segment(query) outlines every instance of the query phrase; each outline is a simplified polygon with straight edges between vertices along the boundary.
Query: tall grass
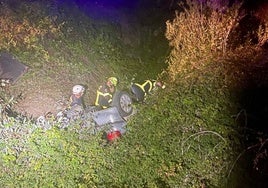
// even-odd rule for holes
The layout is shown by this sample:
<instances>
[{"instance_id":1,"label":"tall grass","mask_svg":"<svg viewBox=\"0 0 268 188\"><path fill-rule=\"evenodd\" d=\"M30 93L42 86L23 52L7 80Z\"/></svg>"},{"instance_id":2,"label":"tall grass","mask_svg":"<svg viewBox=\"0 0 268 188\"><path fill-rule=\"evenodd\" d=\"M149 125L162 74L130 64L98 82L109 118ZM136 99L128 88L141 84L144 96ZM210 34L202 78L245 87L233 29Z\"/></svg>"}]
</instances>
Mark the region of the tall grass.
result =
<instances>
[{"instance_id":1,"label":"tall grass","mask_svg":"<svg viewBox=\"0 0 268 188\"><path fill-rule=\"evenodd\" d=\"M53 22L53 20L48 17L34 17L34 15L38 15L31 7L24 4L24 8L27 9L27 13L18 17L16 10L10 8L6 2L2 2L1 6L0 23L0 38L1 42L0 46L0 50L8 50L22 47L35 49L38 41L43 37L48 34L55 34L59 32L60 26L56 26ZM35 10L41 10L40 7Z\"/></svg>"},{"instance_id":2,"label":"tall grass","mask_svg":"<svg viewBox=\"0 0 268 188\"><path fill-rule=\"evenodd\" d=\"M187 0L186 4L182 5L184 12L177 12L174 19L167 21L167 27L166 36L172 49L170 56L167 61L168 65L167 74L172 81L180 83L189 88L189 96L194 97L195 94L193 88L197 87L202 92L206 90L213 92L220 91L228 98L223 99L220 95L212 97L211 100L215 100L214 106L220 106L221 110L229 105L234 107L228 109L223 115L223 121L235 130L241 129L236 122L232 122L227 116L228 112L239 113L240 104L237 103L239 97L236 92L254 82L253 88L263 85L267 85L266 79L260 80L258 77L266 78L266 73L262 70L265 66L265 61L260 63L268 37L267 18L263 15L257 13L253 14L245 11L240 4L234 4L230 7L222 7L222 9L215 9L212 5L214 1L197 1ZM245 152L239 153L239 142L235 141L233 146L233 150L230 154L231 158L229 159L233 164L228 164L229 172L226 180L231 182L229 186L235 186L235 185L244 186L242 182L237 181L239 174L235 174L235 178L231 180L229 175L234 169L238 160ZM253 17L256 21L254 25L256 29L252 29L252 25L241 26L245 20ZM260 152L256 152L251 163L258 161L258 156L263 154ZM215 113L216 109L206 109L211 113L208 117ZM247 148L255 147L259 148L261 142ZM228 186L229 183L220 185L220 187ZM266 145L265 135L262 139ZM215 116L219 118L222 116L218 114ZM204 97L210 96L208 92ZM247 121L245 116L245 127ZM205 102L207 107L209 102ZM234 112L237 107L238 112ZM245 176L245 172L240 176ZM223 127L217 127L218 130ZM215 124L219 120L215 120ZM213 179L208 178L209 181Z\"/></svg>"},{"instance_id":3,"label":"tall grass","mask_svg":"<svg viewBox=\"0 0 268 188\"><path fill-rule=\"evenodd\" d=\"M213 5L213 1L197 1L187 0L185 4L180 4L185 11L177 12L175 18L166 22L167 27L166 36L169 41L169 44L172 48L168 62L169 66L167 71L171 79L175 80L178 75L183 74L189 75L193 70L199 69L203 71L209 71L205 66L218 66L221 62L225 61L225 63L232 61L244 60L243 64L250 59L258 57L256 54L260 54L260 48L268 38L267 33L268 29L265 21L259 26L259 30L253 32L257 33L258 39L257 45L251 42L252 38L247 38L245 42L241 45L234 44L239 40L238 32L237 29L241 21L246 15L242 8L242 3L238 4L234 4L230 7L226 6L216 10ZM234 66L240 66L238 64Z\"/></svg>"}]
</instances>

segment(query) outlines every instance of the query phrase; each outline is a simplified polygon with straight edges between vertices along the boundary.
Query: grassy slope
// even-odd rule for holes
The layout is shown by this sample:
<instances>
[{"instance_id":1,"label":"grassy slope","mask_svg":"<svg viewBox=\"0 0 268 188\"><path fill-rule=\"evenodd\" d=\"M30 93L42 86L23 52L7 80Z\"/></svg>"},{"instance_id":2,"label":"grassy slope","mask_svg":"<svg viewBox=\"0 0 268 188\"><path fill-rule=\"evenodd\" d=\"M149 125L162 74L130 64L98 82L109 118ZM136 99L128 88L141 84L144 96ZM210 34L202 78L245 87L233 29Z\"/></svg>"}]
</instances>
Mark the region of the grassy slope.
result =
<instances>
[{"instance_id":1,"label":"grassy slope","mask_svg":"<svg viewBox=\"0 0 268 188\"><path fill-rule=\"evenodd\" d=\"M199 82L191 84L168 85L166 90L150 97L146 105L137 105L138 112L128 125L129 132L117 143L103 147L104 144L99 135L92 136L78 129L63 131L57 130L56 128L46 131L39 129L27 132L31 122L23 122L24 129L15 136L11 136L2 141L1 169L0 173L1 183L4 187L78 187L132 187L200 187L205 184L211 187L220 187L221 183L225 181L231 166L230 159L232 159L233 147L229 139L234 139L232 125L234 123L231 117L232 101L226 91L222 89L221 85L215 85L214 80L209 80L205 83ZM144 76L154 77L157 71L151 71L150 64L138 63L136 58L129 58L120 53L123 48L114 45L113 40L108 33L115 29L104 23L94 23L83 16L78 20L82 22L67 20L63 28L65 34L57 38L49 37L40 44L40 48L48 52L48 57L44 58L43 54L39 51L33 52L26 50L13 50L19 58L31 66L32 71L20 80L20 86L28 85L35 86L38 77L38 85L54 85L60 88L62 94L67 95L73 83L81 82L88 83L89 91L93 91L104 77L114 74L122 80L122 85L127 85L134 74L138 73L137 77L144 78ZM96 30L89 29L96 24ZM13 122L7 127L17 125ZM87 93L89 98L92 93ZM77 13L76 18L81 16Z\"/></svg>"},{"instance_id":2,"label":"grassy slope","mask_svg":"<svg viewBox=\"0 0 268 188\"><path fill-rule=\"evenodd\" d=\"M195 84L182 83L177 85L169 85L166 91L162 91L148 101L148 105L140 107L141 112L136 115L129 125L129 132L118 145L115 151L112 147L111 152L118 158L111 160L114 165L116 160L116 168L112 169L113 177L118 179L111 180L111 185L126 185L134 187L199 187L203 186L214 187L228 187L230 180L229 173L233 170L232 166L239 141L237 138L237 132L234 130L235 122L232 116L235 111L232 94L225 89L221 87L217 80L213 80L213 75L207 75L209 80L202 82L197 81Z\"/></svg>"},{"instance_id":3,"label":"grassy slope","mask_svg":"<svg viewBox=\"0 0 268 188\"><path fill-rule=\"evenodd\" d=\"M155 78L162 68L166 66L164 62L164 58L167 53L163 50L162 45L167 45L161 36L156 37L152 35L153 29L158 27L157 25L144 26L145 30L144 35L145 41L141 41L140 34L144 31L131 31L131 27L136 28L140 26L139 19L134 22L124 27L130 27L124 35L130 35L132 40L141 42L134 45L124 45L122 41L127 39L121 36L123 31L117 23L91 19L85 15L74 6L65 6L60 12L56 21L56 26L61 26L61 33L56 36L50 35L44 36L40 43L31 45L28 49L24 47L20 48L11 48L10 51L21 61L30 67L29 72L12 88L12 93L17 95L21 92L25 102L22 102L18 108L21 112L28 106L39 106L42 110L38 111L28 107L35 118L49 111L56 113L55 109L61 107L57 105L57 101L67 101L72 86L76 84L83 84L88 88L85 97L86 104L93 104L95 99L95 92L98 86L108 77L113 75L119 78L120 83L119 87L124 88L128 87L131 81L134 77L138 81L143 81L144 79ZM23 9L17 10L11 13L19 20L23 20L23 16L32 23L42 25L42 20L46 15L50 7L44 10L44 5L37 1L24 5ZM157 39L157 47L154 42L150 42L152 38ZM160 37L162 42L158 42ZM158 53L158 56L153 55ZM42 93L42 98L39 94Z\"/></svg>"}]
</instances>

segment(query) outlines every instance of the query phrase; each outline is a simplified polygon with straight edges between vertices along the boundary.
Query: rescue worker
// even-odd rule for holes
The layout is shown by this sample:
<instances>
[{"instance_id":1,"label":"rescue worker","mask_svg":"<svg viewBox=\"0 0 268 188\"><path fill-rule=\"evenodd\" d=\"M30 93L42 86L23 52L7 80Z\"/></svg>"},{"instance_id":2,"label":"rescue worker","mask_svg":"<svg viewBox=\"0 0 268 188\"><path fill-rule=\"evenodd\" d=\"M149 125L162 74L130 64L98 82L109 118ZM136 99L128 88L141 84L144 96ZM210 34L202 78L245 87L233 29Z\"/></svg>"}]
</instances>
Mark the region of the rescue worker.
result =
<instances>
[{"instance_id":1,"label":"rescue worker","mask_svg":"<svg viewBox=\"0 0 268 188\"><path fill-rule=\"evenodd\" d=\"M106 83L100 86L97 91L97 94L95 102L95 106L102 107L100 108L105 108L109 107L112 102L113 96L114 92L115 94L117 83L118 85L118 79L115 77L109 77L106 82Z\"/></svg>"},{"instance_id":2,"label":"rescue worker","mask_svg":"<svg viewBox=\"0 0 268 188\"><path fill-rule=\"evenodd\" d=\"M152 91L158 88L160 88L164 89L165 87L166 86L159 81L155 80L147 80L142 84L136 83L132 83L131 87L131 91L133 95L134 93L135 100L138 102L144 102L145 98L149 93L150 95Z\"/></svg>"},{"instance_id":3,"label":"rescue worker","mask_svg":"<svg viewBox=\"0 0 268 188\"><path fill-rule=\"evenodd\" d=\"M72 89L72 95L70 97L70 104L69 108L70 108L67 112L67 117L71 119L77 119L82 113L84 109L83 97L85 89L84 86L80 85L74 85Z\"/></svg>"},{"instance_id":4,"label":"rescue worker","mask_svg":"<svg viewBox=\"0 0 268 188\"><path fill-rule=\"evenodd\" d=\"M82 107L84 106L83 102L83 98L82 98L84 94L85 89L84 86L80 85L75 85L72 90L72 95L70 97L70 107L72 107L76 105L82 106Z\"/></svg>"}]
</instances>

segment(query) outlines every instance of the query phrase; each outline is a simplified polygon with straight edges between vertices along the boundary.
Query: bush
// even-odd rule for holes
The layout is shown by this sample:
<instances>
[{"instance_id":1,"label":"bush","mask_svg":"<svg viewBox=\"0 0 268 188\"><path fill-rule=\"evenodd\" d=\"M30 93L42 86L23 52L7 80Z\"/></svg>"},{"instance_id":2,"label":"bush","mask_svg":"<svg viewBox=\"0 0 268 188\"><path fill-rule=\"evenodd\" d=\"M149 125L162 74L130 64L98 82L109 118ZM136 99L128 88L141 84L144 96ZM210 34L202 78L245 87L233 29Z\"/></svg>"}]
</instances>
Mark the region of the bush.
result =
<instances>
[{"instance_id":1,"label":"bush","mask_svg":"<svg viewBox=\"0 0 268 188\"><path fill-rule=\"evenodd\" d=\"M166 36L172 49L170 56L167 62L169 66L167 70L167 74L173 82L181 83L185 87L189 87L189 96L184 96L183 100L189 105L194 105L189 109L199 108L203 105L198 105L198 100L191 100L193 88L197 88L201 91L207 90L207 94L203 93L204 100L211 93L221 92L232 97L223 99L221 93L215 96L211 96L211 101L215 100L210 109L209 105L209 101L205 101L206 111L209 118L204 122L216 125L220 118L223 120L222 124L227 125L239 131L239 127L227 117L228 111L218 114L215 108L217 105L221 109L228 109L227 106L234 106L230 110L235 114L242 104L238 104L239 97L236 92L241 90L245 87L254 85L253 88L259 87L267 84L265 76L264 66L255 64L262 58L265 45L267 43L268 35L267 19L264 16L248 14L241 7L242 4L233 4L232 7L225 7L222 9L214 9L211 5L213 1L202 1L203 3L197 3L196 1L186 0L187 4L183 5L184 11L176 14L175 18L171 21L167 21L167 27ZM238 139L244 136L229 132L234 142L229 146L234 148L229 156L229 160L235 164L241 156L243 152L239 154L241 147ZM226 184L218 185L213 177L204 171L199 175L211 186L222 187ZM226 181L230 181L230 175L234 166L227 162L227 168L221 170L225 171L225 175L228 174ZM195 161L197 157L190 156L187 160L191 165L190 169L195 169L196 166ZM247 24L247 19L253 16L255 16L254 28ZM258 161L258 155L263 156L261 152L257 152L255 157L254 162ZM265 146L267 139L261 137L262 142ZM232 186L236 183L241 186L242 182L231 182ZM247 173L243 174L236 174L240 178ZM223 129L214 127L218 131ZM233 159L236 154L238 159ZM254 148L259 146L258 142ZM193 172L199 173L197 169ZM225 151L224 146L221 152ZM209 142L204 140L204 144ZM192 135L200 134L197 132ZM257 83L257 86L251 83ZM240 25L244 24L244 28ZM202 168L200 165L198 169ZM212 158L211 161L215 162ZM227 93L233 93L232 95Z\"/></svg>"},{"instance_id":2,"label":"bush","mask_svg":"<svg viewBox=\"0 0 268 188\"><path fill-rule=\"evenodd\" d=\"M177 12L175 17L171 22L170 20L166 22L167 27L166 36L172 49L170 56L167 62L169 64L168 71L169 75L174 81L178 75L183 74L188 76L194 70L198 69L202 71L209 71L206 67L210 64L214 64L214 66L218 66L217 64L231 60L236 64L238 60L246 62L251 59L250 62L255 61L252 58L256 59L260 53L260 48L268 38L267 33L268 30L267 25L267 21L264 20L258 31L254 31L258 36L258 40L257 44L253 44L250 42L253 38L247 38L245 42L240 47L232 43L238 41L233 38L239 38L237 28L241 20L245 15L241 7L242 4L234 4L230 7L225 6L220 9L215 9L213 5L213 1L205 1L203 4L197 1L187 0L187 4L182 6L185 11Z\"/></svg>"},{"instance_id":3,"label":"bush","mask_svg":"<svg viewBox=\"0 0 268 188\"><path fill-rule=\"evenodd\" d=\"M7 4L3 2L0 6L1 7L0 22L0 38L1 42L0 46L0 50L8 50L15 47L35 48L37 42L44 36L49 33L54 34L58 32L60 27L56 26L51 18L47 17L39 18L37 17L33 23L33 15L37 15L36 14L33 9L25 3L19 4L27 9L28 9L27 13L20 16L18 15L17 11L12 10ZM39 9L34 9L37 10Z\"/></svg>"}]
</instances>

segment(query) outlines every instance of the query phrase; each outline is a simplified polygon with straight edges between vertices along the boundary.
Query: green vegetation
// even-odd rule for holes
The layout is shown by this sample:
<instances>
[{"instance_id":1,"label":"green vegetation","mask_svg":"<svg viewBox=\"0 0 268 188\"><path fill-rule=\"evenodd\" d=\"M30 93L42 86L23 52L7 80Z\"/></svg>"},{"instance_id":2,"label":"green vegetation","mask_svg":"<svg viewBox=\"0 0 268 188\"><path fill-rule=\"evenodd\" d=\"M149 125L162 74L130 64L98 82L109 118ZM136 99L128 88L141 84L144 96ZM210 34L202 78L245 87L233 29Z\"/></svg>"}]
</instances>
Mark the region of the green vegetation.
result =
<instances>
[{"instance_id":1,"label":"green vegetation","mask_svg":"<svg viewBox=\"0 0 268 188\"><path fill-rule=\"evenodd\" d=\"M7 94L8 90L1 88L0 113L0 186L5 187L162 187L234 187L240 184L238 174L232 173L237 171L237 157L241 151L240 128L236 120L240 113L236 94L251 73L252 62L259 57L261 43L267 39L267 28L258 31L261 36L260 43L251 43L250 39L241 46L235 46L230 39L236 35L236 27L240 19L240 4L227 8L225 12L220 12L208 4L203 4L202 9L193 1L187 1L188 5L184 12L178 12L173 20L167 22L166 37L171 48L170 56L152 71L150 66L165 55L165 53L155 52L159 59L148 55L146 59L139 55L140 46L128 47L132 55L126 54L126 47L121 43L118 28L112 24L96 22L82 14L74 7L62 6L63 18L46 17L48 11L42 8L42 1L30 3L20 3L16 10L5 3L1 5L5 8L0 17L1 22L0 33L1 44L0 49L14 53L21 60L31 67L31 71L24 76L16 86L10 86L10 90L18 91L20 86L37 88L41 85L48 89L53 86L58 88L63 94L67 94L73 83L89 83L86 103L92 102L96 88L104 78L112 74L120 78L120 87L127 87L134 74L140 79L159 77L166 82L167 88L156 93L148 98L145 104L136 105L138 112L128 121L128 131L121 139L109 145L101 137L101 133L92 136L87 129L82 129L79 123L64 130L58 128L57 123L53 123L51 128L47 129L36 124L33 119L25 116L10 117L8 113L16 101ZM33 15L31 11L39 11ZM167 69L162 71L167 64Z\"/></svg>"}]
</instances>

